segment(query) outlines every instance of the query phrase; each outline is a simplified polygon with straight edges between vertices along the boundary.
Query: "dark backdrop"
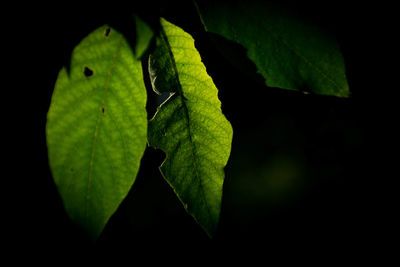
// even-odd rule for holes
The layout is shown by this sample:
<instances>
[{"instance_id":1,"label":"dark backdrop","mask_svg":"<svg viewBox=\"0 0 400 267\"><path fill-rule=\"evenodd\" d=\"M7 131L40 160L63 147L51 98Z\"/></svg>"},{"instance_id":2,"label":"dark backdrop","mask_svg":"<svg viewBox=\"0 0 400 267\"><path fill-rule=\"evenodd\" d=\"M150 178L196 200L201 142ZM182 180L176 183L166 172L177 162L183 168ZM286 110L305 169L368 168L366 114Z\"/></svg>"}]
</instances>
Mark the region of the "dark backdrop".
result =
<instances>
[{"instance_id":1,"label":"dark backdrop","mask_svg":"<svg viewBox=\"0 0 400 267\"><path fill-rule=\"evenodd\" d=\"M281 252L296 250L313 253L320 250L352 253L356 250L372 247L383 234L382 227L385 214L377 200L382 188L375 182L384 174L375 172L380 160L375 134L382 123L376 112L378 100L372 97L377 89L372 80L373 72L369 66L374 57L371 53L371 34L377 36L382 34L367 12L374 10L375 6L353 6L332 1L316 4L306 3L289 3L303 14L309 16L336 35L346 63L346 72L352 96L347 99L303 94L264 86L261 78L256 75L254 65L245 58L245 51L239 47L206 34L200 24L195 10L189 1L184 4L173 1L160 4L153 2L136 6L132 4L123 8L107 6L84 6L69 4L24 5L24 10L10 22L17 25L15 46L30 58L16 64L17 82L27 92L19 103L29 108L15 123L24 130L18 131L24 144L9 156L27 164L16 164L11 181L23 176L22 190L10 189L14 206L6 218L13 226L4 229L12 238L11 247L35 252L34 257L47 257L53 255L66 259L79 255L106 257L113 253L133 259L149 255L149 260L155 260L160 252L167 252L164 258L173 261L181 255L189 255L196 259L217 255L234 259L246 252L264 256L276 249ZM192 34L203 60L219 91L223 112L232 124L234 131L232 153L227 167L220 223L214 238L209 240L191 217L187 215L171 189L158 172L157 168L163 160L163 154L153 149L146 150L137 179L130 193L110 220L97 242L93 243L81 229L69 221L52 179L48 164L45 136L46 116L58 71L67 61L69 53L82 38L97 27L109 23L126 30L131 24L122 19L134 6L145 19L151 21L160 14ZM229 47L239 55L252 74L245 74L219 53L218 47ZM149 90L149 114L155 111L156 95ZM33 75L22 76L27 71Z\"/></svg>"}]
</instances>

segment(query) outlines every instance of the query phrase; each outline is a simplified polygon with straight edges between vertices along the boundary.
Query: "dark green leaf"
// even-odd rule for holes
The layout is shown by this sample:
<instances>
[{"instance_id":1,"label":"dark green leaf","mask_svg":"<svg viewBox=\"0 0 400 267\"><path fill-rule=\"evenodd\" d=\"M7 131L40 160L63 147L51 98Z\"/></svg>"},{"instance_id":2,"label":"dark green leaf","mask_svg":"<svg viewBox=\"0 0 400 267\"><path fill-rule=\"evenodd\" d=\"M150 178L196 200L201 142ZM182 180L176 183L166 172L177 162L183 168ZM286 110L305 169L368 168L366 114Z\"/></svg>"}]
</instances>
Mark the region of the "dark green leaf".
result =
<instances>
[{"instance_id":1,"label":"dark green leaf","mask_svg":"<svg viewBox=\"0 0 400 267\"><path fill-rule=\"evenodd\" d=\"M152 86L154 91L158 94L166 92L176 92L180 86L178 74L176 68L173 54L165 32L161 30L160 36L156 40L156 49L152 53L149 58L149 72Z\"/></svg>"},{"instance_id":2,"label":"dark green leaf","mask_svg":"<svg viewBox=\"0 0 400 267\"><path fill-rule=\"evenodd\" d=\"M229 159L232 137L232 127L221 111L221 104L218 98L218 91L207 72L195 47L193 38L187 33L178 27L162 19L160 34L158 38L156 51L150 56L149 67L152 78L153 90L160 92L174 92L172 96L161 106L155 116L149 123L149 144L166 152L167 156L160 169L165 178L172 187L186 209L203 228L208 235L212 236L218 223L221 205L222 191L224 176L224 167Z\"/></svg>"},{"instance_id":3,"label":"dark green leaf","mask_svg":"<svg viewBox=\"0 0 400 267\"><path fill-rule=\"evenodd\" d=\"M145 108L146 102L146 92L143 81L141 63L135 59L128 43L120 33L107 26L103 26L86 37L73 51L69 74L64 67L60 72L55 87L47 119L47 141L50 165L54 179L63 201L66 210L71 219L86 229L93 238L97 238L110 217L116 210L132 186L139 168L140 160L146 147L147 117Z\"/></svg>"},{"instance_id":4,"label":"dark green leaf","mask_svg":"<svg viewBox=\"0 0 400 267\"><path fill-rule=\"evenodd\" d=\"M246 1L232 1L227 3L213 2L211 5L198 1L198 9L207 31L221 35L227 39L238 43L246 48L248 58L252 60L268 86L327 95L333 95L343 97L349 96L349 90L345 74L345 68L343 58L335 39L325 31L315 25L300 19L292 13L276 5L269 3Z\"/></svg>"},{"instance_id":5,"label":"dark green leaf","mask_svg":"<svg viewBox=\"0 0 400 267\"><path fill-rule=\"evenodd\" d=\"M140 59L147 50L152 39L154 35L153 31L150 26L139 17L135 15L136 34L136 38L135 53L136 58Z\"/></svg>"}]
</instances>

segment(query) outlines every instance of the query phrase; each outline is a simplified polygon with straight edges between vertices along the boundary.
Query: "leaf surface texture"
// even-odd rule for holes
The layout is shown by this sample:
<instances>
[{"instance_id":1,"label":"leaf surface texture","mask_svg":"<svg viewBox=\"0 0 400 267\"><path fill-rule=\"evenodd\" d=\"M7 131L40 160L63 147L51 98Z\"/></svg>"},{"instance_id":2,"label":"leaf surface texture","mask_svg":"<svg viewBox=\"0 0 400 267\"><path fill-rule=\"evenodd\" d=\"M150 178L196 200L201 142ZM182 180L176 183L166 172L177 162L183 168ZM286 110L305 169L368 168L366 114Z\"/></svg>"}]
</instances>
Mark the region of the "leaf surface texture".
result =
<instances>
[{"instance_id":1,"label":"leaf surface texture","mask_svg":"<svg viewBox=\"0 0 400 267\"><path fill-rule=\"evenodd\" d=\"M262 75L268 86L300 91L310 93L343 97L349 96L349 89L345 73L345 67L342 55L334 37L326 31L301 17L292 10L269 2L251 1L237 1L204 3L197 0L200 15L207 31L220 35L243 46L246 50L248 58L253 61L257 68L258 73Z\"/></svg>"},{"instance_id":2,"label":"leaf surface texture","mask_svg":"<svg viewBox=\"0 0 400 267\"><path fill-rule=\"evenodd\" d=\"M150 55L149 66L153 88L157 92L172 92L171 97L160 106L157 113L149 123L149 135L148 140L150 145L163 150L167 156L160 169L164 177L172 187L185 208L203 228L208 235L212 236L216 229L219 218L224 177L224 169L230 154L232 138L232 127L221 111L221 103L218 97L218 91L211 78L208 74L199 54L195 47L193 38L180 28L162 19L160 34L157 40L157 49Z\"/></svg>"},{"instance_id":3,"label":"leaf surface texture","mask_svg":"<svg viewBox=\"0 0 400 267\"><path fill-rule=\"evenodd\" d=\"M72 220L87 230L95 240L99 236L108 220L128 193L136 177L141 159L146 146L147 125L146 104L146 93L140 61L136 60L126 39L117 31L107 26L103 26L90 34L72 51L70 71L65 68L61 70L57 79L48 114L46 129L49 161L54 180L62 198L66 211Z\"/></svg>"}]
</instances>

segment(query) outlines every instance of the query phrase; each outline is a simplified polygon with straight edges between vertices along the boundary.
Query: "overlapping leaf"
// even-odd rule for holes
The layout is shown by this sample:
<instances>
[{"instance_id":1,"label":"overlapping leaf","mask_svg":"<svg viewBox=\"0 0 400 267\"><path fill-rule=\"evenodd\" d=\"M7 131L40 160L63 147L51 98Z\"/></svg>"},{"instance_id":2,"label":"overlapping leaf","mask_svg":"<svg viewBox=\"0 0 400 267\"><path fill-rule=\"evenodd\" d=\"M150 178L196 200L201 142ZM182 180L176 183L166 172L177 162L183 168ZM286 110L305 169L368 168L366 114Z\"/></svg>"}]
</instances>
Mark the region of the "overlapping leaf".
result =
<instances>
[{"instance_id":1,"label":"overlapping leaf","mask_svg":"<svg viewBox=\"0 0 400 267\"><path fill-rule=\"evenodd\" d=\"M230 124L222 113L217 89L207 72L195 47L193 38L187 33L178 27L162 19L160 34L157 40L157 48L150 57L149 66L153 88L157 92L173 92L172 96L161 106L155 116L149 123L149 144L166 152L167 156L160 169L165 178L170 184L186 209L210 236L214 233L219 219L224 175L224 167L229 159L232 137L232 129Z\"/></svg>"},{"instance_id":2,"label":"overlapping leaf","mask_svg":"<svg viewBox=\"0 0 400 267\"><path fill-rule=\"evenodd\" d=\"M127 42L119 32L107 26L103 26L90 34L74 49L71 59L70 73L64 67L60 72L55 87L49 111L46 131L50 166L54 179L63 201L66 210L71 219L83 227L95 238L99 235L110 217L115 211L130 189L136 177L141 159L146 146L147 124L146 105L146 94L140 61L136 60Z\"/></svg>"}]
</instances>

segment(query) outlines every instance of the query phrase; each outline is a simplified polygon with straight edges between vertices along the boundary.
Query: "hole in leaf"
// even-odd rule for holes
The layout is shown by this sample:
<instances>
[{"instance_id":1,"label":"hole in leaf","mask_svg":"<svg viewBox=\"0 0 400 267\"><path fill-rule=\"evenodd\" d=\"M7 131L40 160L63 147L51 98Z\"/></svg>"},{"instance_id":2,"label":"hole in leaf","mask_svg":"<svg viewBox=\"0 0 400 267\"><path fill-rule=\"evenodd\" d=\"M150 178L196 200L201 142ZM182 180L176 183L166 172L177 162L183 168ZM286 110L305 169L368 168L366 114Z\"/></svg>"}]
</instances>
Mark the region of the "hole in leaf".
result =
<instances>
[{"instance_id":1,"label":"hole in leaf","mask_svg":"<svg viewBox=\"0 0 400 267\"><path fill-rule=\"evenodd\" d=\"M105 32L104 33L105 36L108 37L110 33L111 29L110 28L106 28Z\"/></svg>"},{"instance_id":2,"label":"hole in leaf","mask_svg":"<svg viewBox=\"0 0 400 267\"><path fill-rule=\"evenodd\" d=\"M105 113L105 107L101 107L101 111L104 115Z\"/></svg>"},{"instance_id":3,"label":"hole in leaf","mask_svg":"<svg viewBox=\"0 0 400 267\"><path fill-rule=\"evenodd\" d=\"M86 66L84 69L84 72L83 72L86 77L89 77L93 75L93 70L92 70Z\"/></svg>"}]
</instances>

